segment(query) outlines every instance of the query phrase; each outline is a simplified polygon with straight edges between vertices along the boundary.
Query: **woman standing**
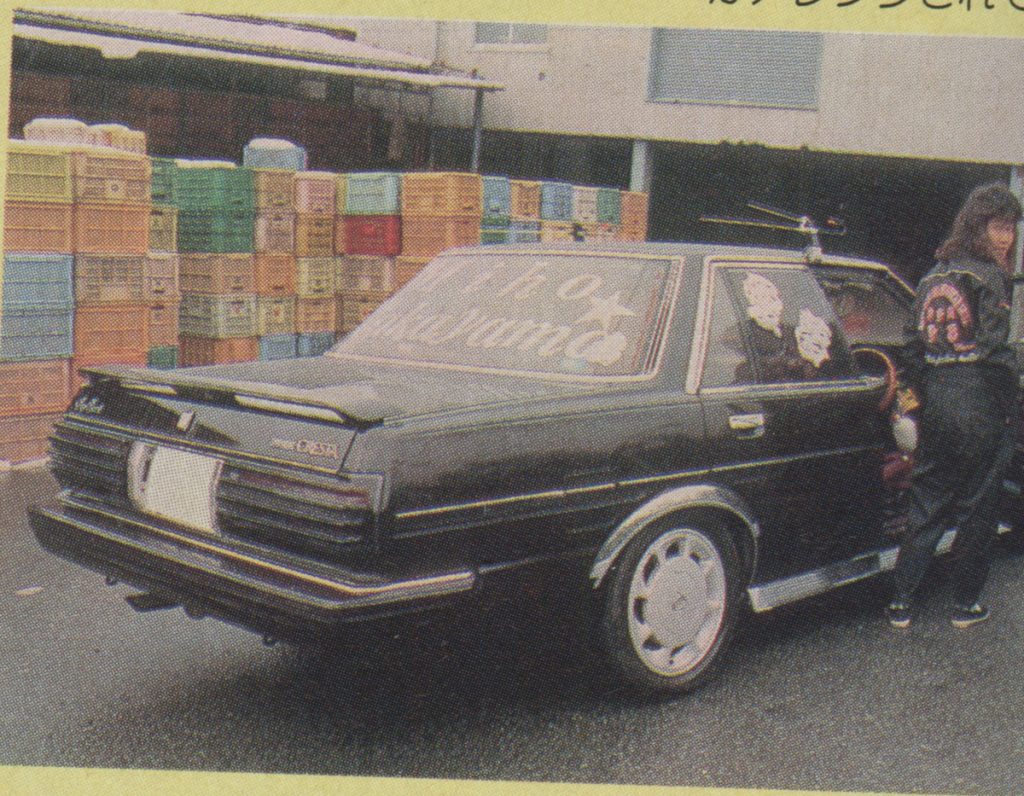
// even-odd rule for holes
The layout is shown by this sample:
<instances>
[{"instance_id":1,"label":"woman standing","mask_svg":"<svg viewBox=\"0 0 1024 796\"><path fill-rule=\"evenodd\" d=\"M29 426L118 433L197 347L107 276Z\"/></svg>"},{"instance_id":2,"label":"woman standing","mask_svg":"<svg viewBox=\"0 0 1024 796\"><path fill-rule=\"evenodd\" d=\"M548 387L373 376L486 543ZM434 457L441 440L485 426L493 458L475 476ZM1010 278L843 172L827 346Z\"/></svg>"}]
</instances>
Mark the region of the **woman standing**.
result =
<instances>
[{"instance_id":1,"label":"woman standing","mask_svg":"<svg viewBox=\"0 0 1024 796\"><path fill-rule=\"evenodd\" d=\"M895 589L886 615L894 627L905 628L911 625L913 598L945 530L955 527L952 626L963 629L989 618L989 609L978 601L989 572L990 549L997 533L997 510L1003 478L1013 452L1018 411L1018 373L1014 352L1008 343L1010 307L1009 299L1016 231L1022 212L1020 202L1004 184L991 184L974 189L957 215L950 236L936 252L937 264L918 285L914 319L903 353L904 376L922 399L920 442L911 479L907 534L895 565Z\"/></svg>"}]
</instances>

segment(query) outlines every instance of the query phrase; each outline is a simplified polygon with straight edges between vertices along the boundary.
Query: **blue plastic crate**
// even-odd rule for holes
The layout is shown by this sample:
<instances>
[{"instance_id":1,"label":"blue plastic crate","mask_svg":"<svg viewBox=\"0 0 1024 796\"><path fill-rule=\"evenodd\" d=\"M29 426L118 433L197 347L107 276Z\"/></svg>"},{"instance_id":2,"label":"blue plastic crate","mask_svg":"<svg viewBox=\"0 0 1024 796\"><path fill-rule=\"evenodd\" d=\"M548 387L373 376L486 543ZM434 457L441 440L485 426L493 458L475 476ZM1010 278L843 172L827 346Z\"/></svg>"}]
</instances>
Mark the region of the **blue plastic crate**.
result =
<instances>
[{"instance_id":1,"label":"blue plastic crate","mask_svg":"<svg viewBox=\"0 0 1024 796\"><path fill-rule=\"evenodd\" d=\"M73 304L66 307L38 306L5 307L0 316L0 361L71 358L73 350Z\"/></svg>"},{"instance_id":2,"label":"blue plastic crate","mask_svg":"<svg viewBox=\"0 0 1024 796\"><path fill-rule=\"evenodd\" d=\"M572 220L573 187L570 183L545 181L541 185L541 218L545 220L568 221Z\"/></svg>"},{"instance_id":3,"label":"blue plastic crate","mask_svg":"<svg viewBox=\"0 0 1024 796\"><path fill-rule=\"evenodd\" d=\"M507 177L495 176L483 176L483 216L487 227L488 219L511 216L511 182Z\"/></svg>"},{"instance_id":4,"label":"blue plastic crate","mask_svg":"<svg viewBox=\"0 0 1024 796\"><path fill-rule=\"evenodd\" d=\"M297 351L296 334L275 334L259 337L259 359L265 361L295 358Z\"/></svg>"},{"instance_id":5,"label":"blue plastic crate","mask_svg":"<svg viewBox=\"0 0 1024 796\"><path fill-rule=\"evenodd\" d=\"M513 243L535 243L540 241L540 222L520 220L512 220L509 232L508 242Z\"/></svg>"},{"instance_id":6,"label":"blue plastic crate","mask_svg":"<svg viewBox=\"0 0 1024 796\"><path fill-rule=\"evenodd\" d=\"M305 149L297 145L287 148L262 145L255 141L243 146L243 166L254 168L269 169L280 169L296 171L304 171L307 167L307 154Z\"/></svg>"},{"instance_id":7,"label":"blue plastic crate","mask_svg":"<svg viewBox=\"0 0 1024 796\"><path fill-rule=\"evenodd\" d=\"M401 192L402 174L393 172L348 173L346 181L345 215L397 215L401 213Z\"/></svg>"},{"instance_id":8,"label":"blue plastic crate","mask_svg":"<svg viewBox=\"0 0 1024 796\"><path fill-rule=\"evenodd\" d=\"M317 356L321 355L333 346L335 340L335 336L333 332L316 332L314 333L300 333L298 336L298 356L302 357Z\"/></svg>"},{"instance_id":9,"label":"blue plastic crate","mask_svg":"<svg viewBox=\"0 0 1024 796\"><path fill-rule=\"evenodd\" d=\"M3 310L25 307L45 307L55 309L72 307L74 299L73 256L60 254L5 254L2 278Z\"/></svg>"}]
</instances>

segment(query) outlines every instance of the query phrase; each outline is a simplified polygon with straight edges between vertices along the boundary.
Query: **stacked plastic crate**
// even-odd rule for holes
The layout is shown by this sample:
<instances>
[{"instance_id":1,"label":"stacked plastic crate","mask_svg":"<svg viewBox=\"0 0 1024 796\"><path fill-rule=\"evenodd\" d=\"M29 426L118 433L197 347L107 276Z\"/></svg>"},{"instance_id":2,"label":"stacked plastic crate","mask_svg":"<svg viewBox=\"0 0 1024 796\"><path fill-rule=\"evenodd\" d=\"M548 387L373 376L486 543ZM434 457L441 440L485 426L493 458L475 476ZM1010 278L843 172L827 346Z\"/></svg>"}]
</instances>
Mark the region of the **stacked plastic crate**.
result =
<instances>
[{"instance_id":1,"label":"stacked plastic crate","mask_svg":"<svg viewBox=\"0 0 1024 796\"><path fill-rule=\"evenodd\" d=\"M178 366L179 343L178 338L179 328L178 317L180 304L179 265L177 253L177 209L175 205L174 178L176 166L171 158L151 158L151 200L148 253L145 260L143 298L148 307L150 336L147 363L150 367L165 369Z\"/></svg>"},{"instance_id":2,"label":"stacked plastic crate","mask_svg":"<svg viewBox=\"0 0 1024 796\"><path fill-rule=\"evenodd\" d=\"M574 186L566 182L542 181L540 187L540 240L544 242L567 241L574 240L573 215Z\"/></svg>"},{"instance_id":3,"label":"stacked plastic crate","mask_svg":"<svg viewBox=\"0 0 1024 796\"><path fill-rule=\"evenodd\" d=\"M294 177L294 205L296 213L296 278L297 294L295 320L296 333L295 350L299 356L314 356L323 353L333 344L338 325L336 291L335 229L337 175L326 172L297 172Z\"/></svg>"},{"instance_id":4,"label":"stacked plastic crate","mask_svg":"<svg viewBox=\"0 0 1024 796\"><path fill-rule=\"evenodd\" d=\"M541 183L536 181L510 180L511 222L509 236L509 243L534 243L540 241L541 195Z\"/></svg>"},{"instance_id":5,"label":"stacked plastic crate","mask_svg":"<svg viewBox=\"0 0 1024 796\"><path fill-rule=\"evenodd\" d=\"M261 359L270 359L294 357L297 351L295 322L297 283L297 267L295 253L294 168L253 168L256 210L255 259L255 289L257 297L257 332L260 336L259 355ZM275 164L280 166L298 165L294 159Z\"/></svg>"},{"instance_id":6,"label":"stacked plastic crate","mask_svg":"<svg viewBox=\"0 0 1024 796\"><path fill-rule=\"evenodd\" d=\"M16 463L40 458L46 454L47 438L57 417L66 407L70 398L70 359L72 352L73 296L72 263L73 240L71 163L68 151L11 140L8 151L4 229L4 258L0 283L0 462Z\"/></svg>"},{"instance_id":7,"label":"stacked plastic crate","mask_svg":"<svg viewBox=\"0 0 1024 796\"><path fill-rule=\"evenodd\" d=\"M592 235L599 240L615 240L620 238L621 208L621 193L618 189L602 187L597 190L597 226Z\"/></svg>"},{"instance_id":8,"label":"stacked plastic crate","mask_svg":"<svg viewBox=\"0 0 1024 796\"><path fill-rule=\"evenodd\" d=\"M648 227L648 193L623 191L620 195L620 224L618 236L620 240L634 241L643 241L647 239Z\"/></svg>"},{"instance_id":9,"label":"stacked plastic crate","mask_svg":"<svg viewBox=\"0 0 1024 796\"><path fill-rule=\"evenodd\" d=\"M257 308L254 253L255 201L252 170L228 162L177 160L175 174L175 197L178 209L178 240L181 298L179 317L179 361L184 366L250 361L258 357Z\"/></svg>"},{"instance_id":10,"label":"stacked plastic crate","mask_svg":"<svg viewBox=\"0 0 1024 796\"><path fill-rule=\"evenodd\" d=\"M104 146L71 150L72 181L74 202L74 342L73 373L84 367L111 364L145 366L148 360L151 321L144 288L151 209L151 162L145 155ZM73 378L73 387L81 382Z\"/></svg>"},{"instance_id":11,"label":"stacked plastic crate","mask_svg":"<svg viewBox=\"0 0 1024 796\"><path fill-rule=\"evenodd\" d=\"M498 244L510 242L511 220L511 183L507 177L497 176L484 176L482 182L482 209L483 213L481 225L480 240L481 244Z\"/></svg>"},{"instance_id":12,"label":"stacked plastic crate","mask_svg":"<svg viewBox=\"0 0 1024 796\"><path fill-rule=\"evenodd\" d=\"M389 172L349 173L344 182L344 212L340 221L344 255L336 265L337 310L336 325L338 332L346 333L356 326L395 289L395 259L402 251L406 219L402 216L403 178L401 174Z\"/></svg>"}]
</instances>

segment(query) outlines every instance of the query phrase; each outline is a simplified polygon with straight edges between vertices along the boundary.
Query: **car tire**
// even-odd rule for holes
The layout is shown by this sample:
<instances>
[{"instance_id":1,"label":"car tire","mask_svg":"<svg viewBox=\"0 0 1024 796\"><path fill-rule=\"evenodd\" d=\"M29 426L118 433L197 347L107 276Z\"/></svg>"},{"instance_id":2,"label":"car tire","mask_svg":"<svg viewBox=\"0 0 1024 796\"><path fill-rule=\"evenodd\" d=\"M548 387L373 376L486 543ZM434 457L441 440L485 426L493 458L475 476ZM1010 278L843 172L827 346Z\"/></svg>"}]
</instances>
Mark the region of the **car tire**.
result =
<instances>
[{"instance_id":1,"label":"car tire","mask_svg":"<svg viewBox=\"0 0 1024 796\"><path fill-rule=\"evenodd\" d=\"M700 525L684 519L643 531L626 547L609 576L602 621L602 637L610 662L629 683L645 691L686 692L704 682L718 667L732 634L740 590L740 569L735 544L727 532L712 525Z\"/></svg>"}]
</instances>

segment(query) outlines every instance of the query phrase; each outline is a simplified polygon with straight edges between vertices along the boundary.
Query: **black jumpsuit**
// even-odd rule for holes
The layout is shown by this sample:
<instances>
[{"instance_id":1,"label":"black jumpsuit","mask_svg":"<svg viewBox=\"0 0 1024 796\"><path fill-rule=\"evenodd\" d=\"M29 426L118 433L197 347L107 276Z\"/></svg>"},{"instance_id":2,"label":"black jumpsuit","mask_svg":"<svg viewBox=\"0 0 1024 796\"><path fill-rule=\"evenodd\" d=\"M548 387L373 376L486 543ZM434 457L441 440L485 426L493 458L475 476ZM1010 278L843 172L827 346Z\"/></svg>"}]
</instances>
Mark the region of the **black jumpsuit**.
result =
<instances>
[{"instance_id":1,"label":"black jumpsuit","mask_svg":"<svg viewBox=\"0 0 1024 796\"><path fill-rule=\"evenodd\" d=\"M1016 435L1018 374L1013 350L1007 345L1010 309L1008 281L994 261L959 259L937 264L919 283L914 316L915 322L903 351L904 374L923 399L919 444L909 492L908 530L896 563L893 603L909 603L945 531L955 527L953 600L956 605L966 609L978 601L988 575L990 550L997 533L997 512L1004 475L1012 457Z\"/></svg>"}]
</instances>

